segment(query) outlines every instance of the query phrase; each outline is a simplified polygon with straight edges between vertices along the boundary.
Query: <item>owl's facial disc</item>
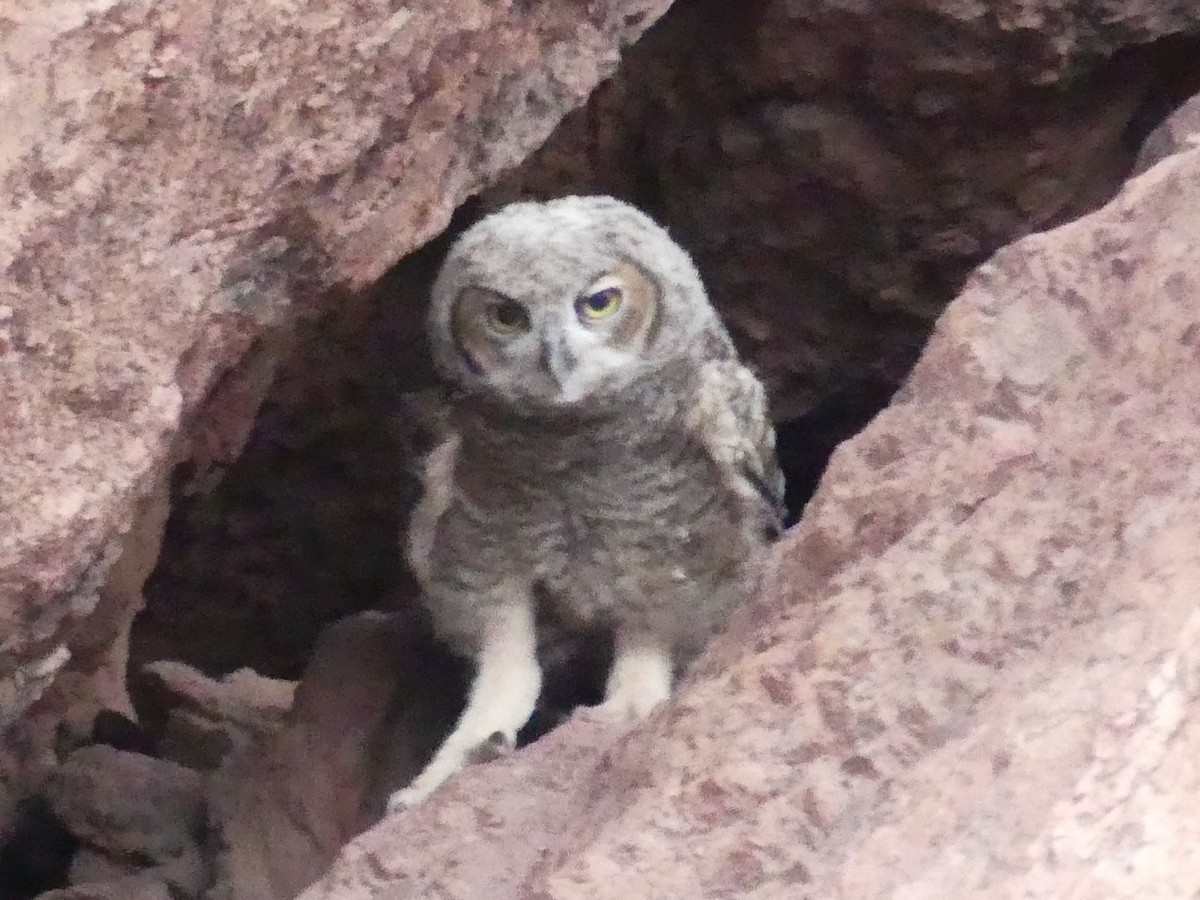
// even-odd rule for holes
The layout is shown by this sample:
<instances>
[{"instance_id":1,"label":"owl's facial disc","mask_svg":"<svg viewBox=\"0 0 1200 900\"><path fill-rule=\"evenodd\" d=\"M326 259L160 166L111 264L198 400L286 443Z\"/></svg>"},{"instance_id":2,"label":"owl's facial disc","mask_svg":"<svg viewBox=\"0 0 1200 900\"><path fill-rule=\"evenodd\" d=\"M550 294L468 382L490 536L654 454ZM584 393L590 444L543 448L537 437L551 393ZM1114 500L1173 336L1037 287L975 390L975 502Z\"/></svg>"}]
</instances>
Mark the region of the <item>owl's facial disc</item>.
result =
<instances>
[{"instance_id":1,"label":"owl's facial disc","mask_svg":"<svg viewBox=\"0 0 1200 900\"><path fill-rule=\"evenodd\" d=\"M576 322L567 322L564 327L544 336L540 347L539 366L553 386L553 400L568 403L574 403L595 393L614 380L614 376L624 371L636 361L633 353L606 345L602 337Z\"/></svg>"},{"instance_id":2,"label":"owl's facial disc","mask_svg":"<svg viewBox=\"0 0 1200 900\"><path fill-rule=\"evenodd\" d=\"M649 276L632 263L623 262L589 282L584 289L561 299L552 296L510 297L481 287L466 287L459 295L452 312L452 331L457 349L467 369L497 392L519 401L525 399L553 405L574 403L626 383L658 328L659 292Z\"/></svg>"},{"instance_id":3,"label":"owl's facial disc","mask_svg":"<svg viewBox=\"0 0 1200 900\"><path fill-rule=\"evenodd\" d=\"M660 301L658 289L649 276L632 263L622 262L611 271L595 279L573 299L569 324L580 326L581 330L566 328L567 333L594 335L605 348L623 353L631 357L641 355L657 333Z\"/></svg>"},{"instance_id":4,"label":"owl's facial disc","mask_svg":"<svg viewBox=\"0 0 1200 900\"><path fill-rule=\"evenodd\" d=\"M632 263L622 262L612 270L595 279L571 300L569 309L563 311L557 326L544 329L540 365L553 381L562 402L573 403L608 388L619 387L630 372L635 371L643 353L657 326L658 292L648 276Z\"/></svg>"}]
</instances>

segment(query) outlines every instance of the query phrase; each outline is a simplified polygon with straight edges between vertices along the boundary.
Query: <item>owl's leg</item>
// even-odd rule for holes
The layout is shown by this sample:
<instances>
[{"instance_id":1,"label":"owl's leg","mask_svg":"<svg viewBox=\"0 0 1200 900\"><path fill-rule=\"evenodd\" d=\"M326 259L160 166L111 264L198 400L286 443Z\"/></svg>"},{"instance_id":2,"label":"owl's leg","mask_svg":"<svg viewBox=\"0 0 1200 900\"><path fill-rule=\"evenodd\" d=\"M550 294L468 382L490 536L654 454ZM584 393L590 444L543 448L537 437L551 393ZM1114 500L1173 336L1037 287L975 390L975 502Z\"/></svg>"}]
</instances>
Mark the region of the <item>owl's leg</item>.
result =
<instances>
[{"instance_id":1,"label":"owl's leg","mask_svg":"<svg viewBox=\"0 0 1200 900\"><path fill-rule=\"evenodd\" d=\"M673 663L671 649L651 633L617 630L614 659L607 681L604 701L600 707L601 712L626 720L643 718L656 706L670 698L673 678Z\"/></svg>"},{"instance_id":2,"label":"owl's leg","mask_svg":"<svg viewBox=\"0 0 1200 900\"><path fill-rule=\"evenodd\" d=\"M477 751L494 745L497 733L510 746L515 746L517 732L532 715L540 689L542 675L536 659L536 635L532 604L526 599L492 606L488 609L479 651L475 657L476 671L466 705L454 729L425 768L409 786L392 794L388 802L389 813L415 805L471 760Z\"/></svg>"}]
</instances>

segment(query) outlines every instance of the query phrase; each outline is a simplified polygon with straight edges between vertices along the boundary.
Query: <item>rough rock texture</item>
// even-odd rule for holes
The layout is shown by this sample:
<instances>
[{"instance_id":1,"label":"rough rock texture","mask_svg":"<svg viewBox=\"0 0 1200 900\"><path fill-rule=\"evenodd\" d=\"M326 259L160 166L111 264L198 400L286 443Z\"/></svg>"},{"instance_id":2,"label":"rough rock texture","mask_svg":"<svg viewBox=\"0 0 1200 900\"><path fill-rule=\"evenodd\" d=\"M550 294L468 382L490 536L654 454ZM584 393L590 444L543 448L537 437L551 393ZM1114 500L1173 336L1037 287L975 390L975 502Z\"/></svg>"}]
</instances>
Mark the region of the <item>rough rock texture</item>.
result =
<instances>
[{"instance_id":1,"label":"rough rock texture","mask_svg":"<svg viewBox=\"0 0 1200 900\"><path fill-rule=\"evenodd\" d=\"M784 897L1175 898L1200 892L1195 811L1200 791L1200 410L1193 401L1200 389L1200 149L1173 155L1127 185L1112 203L1080 221L1008 246L971 276L894 403L837 453L805 518L776 549L762 596L707 653L671 706L619 739L577 721L516 757L466 772L419 809L391 818L349 845L329 873L302 898L525 897Z\"/></svg>"},{"instance_id":2,"label":"rough rock texture","mask_svg":"<svg viewBox=\"0 0 1200 900\"><path fill-rule=\"evenodd\" d=\"M211 843L221 850L215 863L217 878L210 900L288 900L319 877L347 841L380 818L385 796L415 776L441 736L451 728L466 690L462 665L432 644L428 630L416 629L408 616L369 613L341 620L322 634L284 727L271 738L232 757L214 780L209 794Z\"/></svg>"},{"instance_id":3,"label":"rough rock texture","mask_svg":"<svg viewBox=\"0 0 1200 900\"><path fill-rule=\"evenodd\" d=\"M530 151L617 63L620 51L663 11L668 0L521 4L428 0L403 5L371 0L345 8L301 0L265 4L137 1L84 3L21 4L6 12L0 39L0 98L6 123L0 142L0 183L5 204L0 240L0 621L0 725L6 725L36 701L72 655L70 622L91 613L140 500L152 493L172 463L194 458L202 469L235 454L270 375L284 325L334 286L362 287L403 254L442 229L455 205ZM41 742L27 734L18 741L37 757ZM12 798L0 795L0 829ZM5 774L4 794L22 790Z\"/></svg>"},{"instance_id":4,"label":"rough rock texture","mask_svg":"<svg viewBox=\"0 0 1200 900\"><path fill-rule=\"evenodd\" d=\"M120 880L83 885L47 892L41 895L39 900L172 900L172 895L167 885L162 881L147 875L130 875Z\"/></svg>"},{"instance_id":5,"label":"rough rock texture","mask_svg":"<svg viewBox=\"0 0 1200 900\"><path fill-rule=\"evenodd\" d=\"M413 777L457 714L466 686L463 664L435 645L427 625L409 603L409 614L370 613L346 618L324 631L300 685L267 679L244 670L217 681L176 662L147 666L158 702L171 713L165 723L143 722L146 731L159 736L151 749L161 758L99 745L75 751L51 774L42 794L79 846L69 863L70 884L106 892L137 883L169 885L176 896L209 900L289 900L323 873L342 845L379 819L386 795Z\"/></svg>"},{"instance_id":6,"label":"rough rock texture","mask_svg":"<svg viewBox=\"0 0 1200 900\"><path fill-rule=\"evenodd\" d=\"M202 771L216 769L230 755L258 745L280 729L293 704L296 686L294 682L265 678L248 669L240 669L220 679L210 678L183 663L161 661L145 666L138 680L143 683L142 693L151 696L158 716L144 715L139 722L149 734L159 757Z\"/></svg>"},{"instance_id":7,"label":"rough rock texture","mask_svg":"<svg viewBox=\"0 0 1200 900\"><path fill-rule=\"evenodd\" d=\"M89 602L96 603L88 616L65 620L58 635L62 642L53 657L65 668L45 668L43 684L27 685L29 692L17 704L32 701L19 724L8 727L0 760L0 840L8 833L5 820L13 798L26 794L55 762L57 755L80 743L90 734L97 715L104 711L126 717L134 714L126 687L131 622L142 607L142 586L157 560L161 538L169 507L169 490L164 478L135 507L133 522L114 550L115 560ZM25 670L17 670L14 681L19 684ZM56 677L52 690L44 691L45 686Z\"/></svg>"},{"instance_id":8,"label":"rough rock texture","mask_svg":"<svg viewBox=\"0 0 1200 900\"><path fill-rule=\"evenodd\" d=\"M84 843L115 855L165 862L194 850L204 821L204 795L202 778L191 769L152 757L99 745L76 750L56 769L45 791L55 815Z\"/></svg>"},{"instance_id":9,"label":"rough rock texture","mask_svg":"<svg viewBox=\"0 0 1200 900\"><path fill-rule=\"evenodd\" d=\"M1200 88L1200 7L1171 0L1097 0L1067 5L1039 0L966 4L953 0L915 0L897 7L829 0L757 0L731 5L723 0L680 2L630 54L619 75L562 124L545 147L490 196L495 203L525 192L542 195L597 188L633 199L663 217L694 254L720 309L767 380L778 417L787 420L826 406L856 421L879 408L912 366L934 320L970 270L999 246L1093 208L1117 190L1147 129L1176 101Z\"/></svg>"}]
</instances>

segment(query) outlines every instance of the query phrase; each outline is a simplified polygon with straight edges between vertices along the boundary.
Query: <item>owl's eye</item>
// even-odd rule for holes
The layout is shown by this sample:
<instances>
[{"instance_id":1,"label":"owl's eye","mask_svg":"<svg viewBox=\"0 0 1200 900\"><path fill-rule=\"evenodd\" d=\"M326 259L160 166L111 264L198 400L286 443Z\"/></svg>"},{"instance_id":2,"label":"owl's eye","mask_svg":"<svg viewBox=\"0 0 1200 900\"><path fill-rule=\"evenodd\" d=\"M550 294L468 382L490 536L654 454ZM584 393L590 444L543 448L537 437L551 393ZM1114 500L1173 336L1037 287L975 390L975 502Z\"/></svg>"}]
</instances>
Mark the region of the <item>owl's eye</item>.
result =
<instances>
[{"instance_id":1,"label":"owl's eye","mask_svg":"<svg viewBox=\"0 0 1200 900\"><path fill-rule=\"evenodd\" d=\"M581 319L595 321L609 317L619 309L623 300L623 294L620 287L613 285L609 285L594 291L579 298L576 304L577 313Z\"/></svg>"},{"instance_id":2,"label":"owl's eye","mask_svg":"<svg viewBox=\"0 0 1200 900\"><path fill-rule=\"evenodd\" d=\"M524 307L515 301L505 300L488 306L486 313L488 323L491 329L498 334L511 335L528 331L530 327L530 322L528 314Z\"/></svg>"}]
</instances>

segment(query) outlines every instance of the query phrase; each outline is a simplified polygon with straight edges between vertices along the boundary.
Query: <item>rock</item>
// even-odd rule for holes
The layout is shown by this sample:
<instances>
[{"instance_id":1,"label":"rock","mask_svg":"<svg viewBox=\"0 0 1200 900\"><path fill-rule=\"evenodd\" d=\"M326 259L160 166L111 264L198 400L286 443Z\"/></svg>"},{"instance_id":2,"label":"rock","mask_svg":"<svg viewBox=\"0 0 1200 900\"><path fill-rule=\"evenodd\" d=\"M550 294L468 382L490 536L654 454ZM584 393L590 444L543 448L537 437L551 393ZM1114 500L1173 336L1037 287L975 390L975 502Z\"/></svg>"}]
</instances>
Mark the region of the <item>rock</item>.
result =
<instances>
[{"instance_id":1,"label":"rock","mask_svg":"<svg viewBox=\"0 0 1200 900\"><path fill-rule=\"evenodd\" d=\"M4 713L0 710L0 731L6 732L5 752L0 753L0 809L5 806L4 794L16 798L33 793L64 750L89 743L98 716L133 716L133 711L126 687L131 624L143 604L142 586L155 563L169 507L169 487L163 482L138 504L132 526L115 547L115 560L100 583L99 571L85 598L77 598L79 618L72 618L59 629L61 642L52 657L54 667L41 666L36 688L11 708L26 713L19 723L4 726ZM0 836L10 833L0 821Z\"/></svg>"},{"instance_id":2,"label":"rock","mask_svg":"<svg viewBox=\"0 0 1200 900\"><path fill-rule=\"evenodd\" d=\"M344 619L325 630L297 692L286 726L258 745L230 758L214 781L209 795L214 844L224 849L216 860L218 876L210 900L289 900L321 874L347 840L379 819L388 793L410 780L454 722L465 696L463 665L433 645L428 629L420 629L408 616L369 613Z\"/></svg>"},{"instance_id":3,"label":"rock","mask_svg":"<svg viewBox=\"0 0 1200 900\"><path fill-rule=\"evenodd\" d=\"M0 725L6 728L42 695L69 659L72 623L91 615L138 507L176 463L236 455L289 328L300 314L320 309L332 286L360 288L446 225L452 208L530 151L617 64L619 53L665 10L668 0L620 0L587 6L421 2L399 7L383 0L326 10L300 3L242 5L134 0L14 19L0 38L0 98L9 124L0 140L0 177L9 203L0 233L0 427L4 435L0 480ZM17 797L31 788L20 763L3 793ZM42 737L23 737L31 757L44 753ZM129 609L104 614L121 634Z\"/></svg>"},{"instance_id":4,"label":"rock","mask_svg":"<svg viewBox=\"0 0 1200 900\"><path fill-rule=\"evenodd\" d=\"M1080 4L1067 10L1052 0L1021 0L998 11L990 4L919 0L893 16L872 3L765 1L730 6L721 0L680 3L631 51L616 78L567 119L542 149L490 194L492 204L520 195L602 190L634 200L664 220L693 255L738 343L766 378L778 419L842 410L855 430L867 421L856 409L901 384L936 319L970 270L997 248L1022 235L1069 220L1107 200L1123 182L1140 138L1184 85L1199 87L1195 37L1200 9L1167 0Z\"/></svg>"},{"instance_id":5,"label":"rock","mask_svg":"<svg viewBox=\"0 0 1200 900\"><path fill-rule=\"evenodd\" d=\"M147 870L147 874L167 884L174 896L188 898L199 898L208 888L212 879L211 855L197 846L186 850L177 856Z\"/></svg>"},{"instance_id":6,"label":"rock","mask_svg":"<svg viewBox=\"0 0 1200 900\"><path fill-rule=\"evenodd\" d=\"M115 881L100 882L50 891L39 895L38 900L173 900L172 894L166 883L149 875L137 874Z\"/></svg>"},{"instance_id":7,"label":"rock","mask_svg":"<svg viewBox=\"0 0 1200 900\"><path fill-rule=\"evenodd\" d=\"M198 849L192 848L160 865L145 867L127 859L118 859L84 846L73 856L67 877L72 886L93 889L110 885L115 882L119 885L131 884L130 878L137 877L143 882L166 885L177 897L192 898L199 897L208 886L211 874L208 864Z\"/></svg>"},{"instance_id":8,"label":"rock","mask_svg":"<svg viewBox=\"0 0 1200 900\"><path fill-rule=\"evenodd\" d=\"M225 757L237 748L250 746L280 728L293 700L296 683L261 676L249 669L242 669L220 678L211 678L184 663L164 660L144 666L140 679L143 693L150 696L157 715L166 719L156 748L159 756L196 770L216 769Z\"/></svg>"},{"instance_id":9,"label":"rock","mask_svg":"<svg viewBox=\"0 0 1200 900\"><path fill-rule=\"evenodd\" d=\"M188 711L170 710L161 737L156 743L157 755L164 759L204 772L215 770L246 740L253 740L252 736L224 722L218 721Z\"/></svg>"},{"instance_id":10,"label":"rock","mask_svg":"<svg viewBox=\"0 0 1200 900\"><path fill-rule=\"evenodd\" d=\"M192 770L164 760L98 745L74 751L53 774L46 785L46 796L55 814L80 841L111 854L166 863L194 853L205 822L204 789L202 777Z\"/></svg>"},{"instance_id":11,"label":"rock","mask_svg":"<svg viewBox=\"0 0 1200 900\"><path fill-rule=\"evenodd\" d=\"M146 755L99 745L74 751L46 782L45 795L55 815L83 845L72 857L68 875L71 885L83 891L99 891L97 897L124 897L117 890L155 891L158 885L168 886L179 897L199 897L211 879L210 867L200 847L206 828L203 778L191 769Z\"/></svg>"},{"instance_id":12,"label":"rock","mask_svg":"<svg viewBox=\"0 0 1200 900\"><path fill-rule=\"evenodd\" d=\"M327 874L300 896L304 900L365 897L412 898L428 896L509 898L536 896L537 874L555 863L574 839L585 840L602 816L613 811L621 800L610 794L632 786L615 763L623 746L623 728L585 713L524 750L491 763L467 767L419 809L390 819L344 847ZM647 881L631 897L661 896L647 890Z\"/></svg>"},{"instance_id":13,"label":"rock","mask_svg":"<svg viewBox=\"0 0 1200 900\"><path fill-rule=\"evenodd\" d=\"M900 896L1137 898L1191 896L1200 889L1194 809L1200 800L1200 678L1200 407L1200 230L1200 149L1175 154L1128 184L1110 204L1078 221L1007 247L971 276L893 404L836 453L804 518L775 549L761 594L699 661L670 706L627 735L598 733L586 719L570 723L528 750L461 775L415 810L389 818L351 843L303 899L466 897L624 898L628 897L879 898Z\"/></svg>"},{"instance_id":14,"label":"rock","mask_svg":"<svg viewBox=\"0 0 1200 900\"><path fill-rule=\"evenodd\" d=\"M141 873L141 866L128 861L118 861L104 853L85 846L80 848L72 857L68 873L68 880L71 885L82 886L116 881Z\"/></svg>"}]
</instances>

